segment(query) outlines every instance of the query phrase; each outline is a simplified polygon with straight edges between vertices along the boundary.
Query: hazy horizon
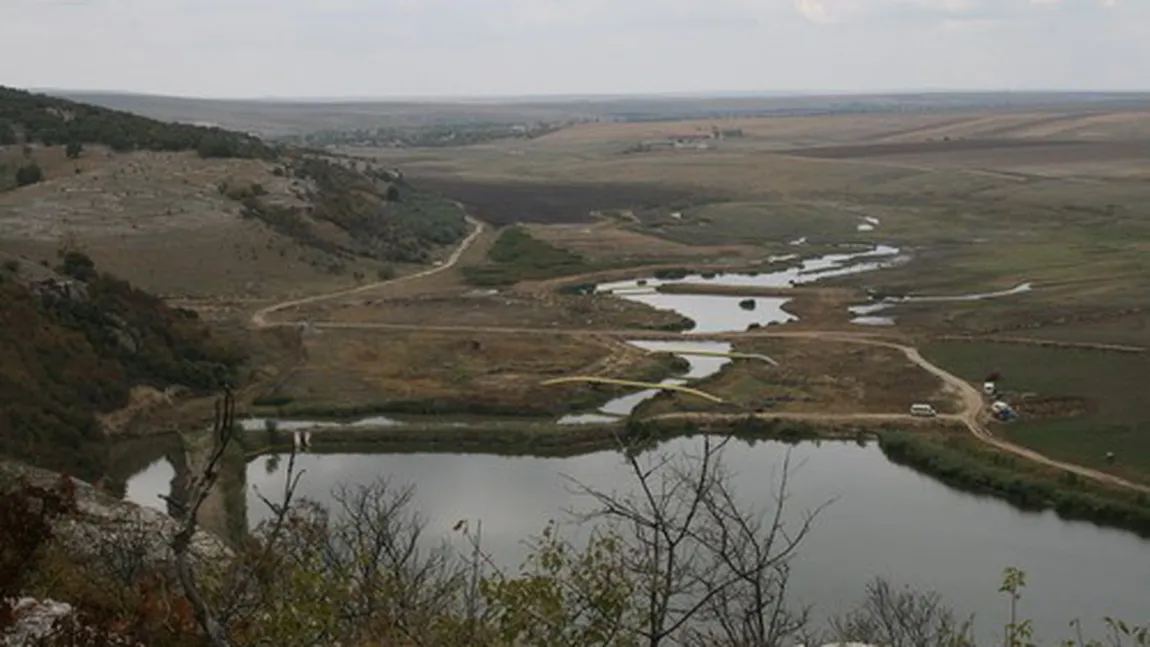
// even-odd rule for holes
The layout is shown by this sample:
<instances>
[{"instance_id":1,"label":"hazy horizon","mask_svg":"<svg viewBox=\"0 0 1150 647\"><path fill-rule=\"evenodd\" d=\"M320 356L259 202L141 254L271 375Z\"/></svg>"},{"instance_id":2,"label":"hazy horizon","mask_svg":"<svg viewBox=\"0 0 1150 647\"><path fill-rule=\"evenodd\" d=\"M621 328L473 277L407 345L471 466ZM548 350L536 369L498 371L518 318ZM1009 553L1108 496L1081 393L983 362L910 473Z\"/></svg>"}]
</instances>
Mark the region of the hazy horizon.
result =
<instances>
[{"instance_id":1,"label":"hazy horizon","mask_svg":"<svg viewBox=\"0 0 1150 647\"><path fill-rule=\"evenodd\" d=\"M24 89L33 92L52 95L108 95L145 98L218 102L317 103L456 103L464 104L537 103L577 101L603 101L655 99L753 99L814 97L831 98L932 95L1032 95L1055 94L1084 95L1135 95L1150 94L1149 86L1145 89L1114 90L1106 89L1039 89L1017 90L990 88L961 89L935 88L880 88L864 91L813 90L741 91L673 91L626 94L608 93L571 94L567 93L539 94L448 95L318 96L206 96L163 94L117 89L94 88L29 87Z\"/></svg>"},{"instance_id":2,"label":"hazy horizon","mask_svg":"<svg viewBox=\"0 0 1150 647\"><path fill-rule=\"evenodd\" d=\"M0 19L9 29L0 44L0 81L13 86L198 98L293 101L326 100L484 99L588 96L842 94L998 91L1128 92L1146 90L1150 71L1150 2L1141 0L607 0L332 0L322 3L282 0L7 0L0 8Z\"/></svg>"}]
</instances>

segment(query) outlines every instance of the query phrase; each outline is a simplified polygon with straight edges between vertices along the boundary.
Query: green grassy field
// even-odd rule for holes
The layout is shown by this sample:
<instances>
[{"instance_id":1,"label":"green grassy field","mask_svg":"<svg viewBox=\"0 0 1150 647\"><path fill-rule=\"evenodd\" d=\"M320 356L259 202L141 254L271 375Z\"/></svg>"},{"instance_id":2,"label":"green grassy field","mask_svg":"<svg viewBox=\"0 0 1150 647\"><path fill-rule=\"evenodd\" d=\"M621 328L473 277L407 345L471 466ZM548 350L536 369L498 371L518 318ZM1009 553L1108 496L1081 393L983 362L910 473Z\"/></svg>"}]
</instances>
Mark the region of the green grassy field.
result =
<instances>
[{"instance_id":1,"label":"green grassy field","mask_svg":"<svg viewBox=\"0 0 1150 647\"><path fill-rule=\"evenodd\" d=\"M993 371L1000 371L1003 377L999 388L1013 394L1034 393L1036 398L1085 398L1086 409L1073 417L1027 420L1025 414L1027 403L1023 400L1015 402L1025 416L1021 421L995 428L996 433L1056 458L1150 482L1150 400L1146 396L1147 377L1150 373L1150 354L1129 354L997 344L960 342L935 342L922 349L926 357L976 384ZM1113 465L1106 463L1105 453L1113 451L1118 459Z\"/></svg>"}]
</instances>

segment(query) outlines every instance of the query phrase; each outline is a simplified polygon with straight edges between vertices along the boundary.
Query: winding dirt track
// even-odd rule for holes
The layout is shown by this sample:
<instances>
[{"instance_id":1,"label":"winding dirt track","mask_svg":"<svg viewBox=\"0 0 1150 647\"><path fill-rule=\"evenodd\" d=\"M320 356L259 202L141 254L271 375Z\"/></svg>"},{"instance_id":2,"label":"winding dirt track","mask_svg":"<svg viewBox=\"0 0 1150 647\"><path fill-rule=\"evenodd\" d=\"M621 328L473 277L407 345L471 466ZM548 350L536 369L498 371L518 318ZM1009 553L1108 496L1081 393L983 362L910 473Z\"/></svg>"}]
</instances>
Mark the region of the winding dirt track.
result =
<instances>
[{"instance_id":1,"label":"winding dirt track","mask_svg":"<svg viewBox=\"0 0 1150 647\"><path fill-rule=\"evenodd\" d=\"M674 332L643 330L600 330L590 329L431 325L370 323L312 322L311 327L326 329L348 329L405 330L503 334L542 335L611 336L634 339L711 340L733 340L753 338L801 338L884 347L900 351L910 361L941 380L945 389L953 393L962 403L962 413L938 416L939 420L961 423L979 440L1003 451L1107 485L1150 493L1150 486L1132 482L1097 470L1055 460L1037 452L994 436L986 426L989 417L981 392L961 378L926 360L916 348L886 339L879 333L848 331L753 331L717 334L685 334ZM268 316L278 311L370 290L380 287L414 280L450 270L484 230L483 222L467 217L474 229L444 263L428 270L398 278L282 302L258 310L251 318L252 326L259 328L296 325L290 321L269 321ZM750 414L763 419L788 419L818 421L864 422L926 422L906 414L836 414L771 412ZM677 413L659 417L668 418L721 421L726 419L745 418L747 414Z\"/></svg>"},{"instance_id":2,"label":"winding dirt track","mask_svg":"<svg viewBox=\"0 0 1150 647\"><path fill-rule=\"evenodd\" d=\"M449 270L455 266L466 251L484 231L485 224L469 216L464 216L472 226L472 231L442 264L420 272L392 279L384 280L334 292L324 293L282 302L260 309L253 314L251 320L252 325L257 328L287 325L283 322L269 322L267 316L279 311L371 290L386 285L392 285L427 277Z\"/></svg>"}]
</instances>

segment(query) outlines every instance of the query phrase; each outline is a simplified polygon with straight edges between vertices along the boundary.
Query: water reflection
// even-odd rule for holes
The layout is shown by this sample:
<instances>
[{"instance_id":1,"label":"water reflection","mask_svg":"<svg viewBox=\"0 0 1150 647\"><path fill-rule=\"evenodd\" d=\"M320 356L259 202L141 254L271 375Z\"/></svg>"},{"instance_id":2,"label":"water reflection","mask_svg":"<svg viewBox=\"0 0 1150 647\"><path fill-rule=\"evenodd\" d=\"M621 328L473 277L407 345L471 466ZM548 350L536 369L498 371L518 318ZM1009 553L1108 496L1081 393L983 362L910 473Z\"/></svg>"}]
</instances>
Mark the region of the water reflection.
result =
<instances>
[{"instance_id":1,"label":"water reflection","mask_svg":"<svg viewBox=\"0 0 1150 647\"><path fill-rule=\"evenodd\" d=\"M842 443L796 446L793 460L801 465L794 478L790 512L795 516L832 499L836 500L819 519L796 564L794 590L796 601L816 604L824 613L841 611L858 599L866 582L877 574L923 588L938 588L960 611L976 613L983 630L1003 621L1004 603L995 592L1002 567L1013 564L1031 575L1021 611L1048 631L1061 632L1070 618L1099 618L1106 613L1142 621L1150 587L1150 544L1129 533L1062 521L1051 513L1023 513L998 500L959 493L910 470L889 463L876 447ZM540 530L548 519L564 519L564 510L589 506L588 500L572 493L567 476L604 490L625 491L633 485L619 454L607 452L567 459L512 458L478 455L302 455L296 460L305 471L300 494L325 501L332 487L342 482L365 483L382 476L416 485L419 508L429 519L431 535L450 539L455 521L482 519L485 544L497 561L514 567L524 555L523 539ZM732 444L726 455L740 495L750 506L770 501L786 447L778 443ZM270 495L282 487L283 470L268 474L263 463L249 466L248 482ZM249 492L253 523L267 514ZM694 440L670 442L669 448L684 448ZM1052 640L1065 637L1058 633L1040 636Z\"/></svg>"},{"instance_id":2,"label":"water reflection","mask_svg":"<svg viewBox=\"0 0 1150 647\"><path fill-rule=\"evenodd\" d=\"M702 294L680 294L660 292L659 287L677 284L769 288L784 288L811 283L819 280L877 270L897 262L899 250L892 246L879 245L862 251L830 254L807 259L794 267L767 273L742 273L692 274L676 279L661 279L650 277L600 284L595 291L660 309L671 310L695 320L696 326L689 332L698 334L743 331L753 324L764 325L789 323L798 319L783 309L789 297L756 297L754 310L746 310L738 303L746 297Z\"/></svg>"}]
</instances>

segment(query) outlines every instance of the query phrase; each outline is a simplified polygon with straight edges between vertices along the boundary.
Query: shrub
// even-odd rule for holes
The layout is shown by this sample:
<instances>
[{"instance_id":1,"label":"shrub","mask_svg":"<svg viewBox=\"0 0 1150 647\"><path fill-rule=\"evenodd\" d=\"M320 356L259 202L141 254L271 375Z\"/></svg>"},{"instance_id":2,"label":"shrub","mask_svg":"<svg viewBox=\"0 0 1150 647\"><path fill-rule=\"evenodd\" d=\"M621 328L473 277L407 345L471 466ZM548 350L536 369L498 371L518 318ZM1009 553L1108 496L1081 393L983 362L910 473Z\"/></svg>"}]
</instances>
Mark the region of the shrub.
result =
<instances>
[{"instance_id":1,"label":"shrub","mask_svg":"<svg viewBox=\"0 0 1150 647\"><path fill-rule=\"evenodd\" d=\"M33 162L22 166L16 172L15 178L17 185L21 187L30 185L41 182L44 178L42 170L36 163Z\"/></svg>"}]
</instances>

